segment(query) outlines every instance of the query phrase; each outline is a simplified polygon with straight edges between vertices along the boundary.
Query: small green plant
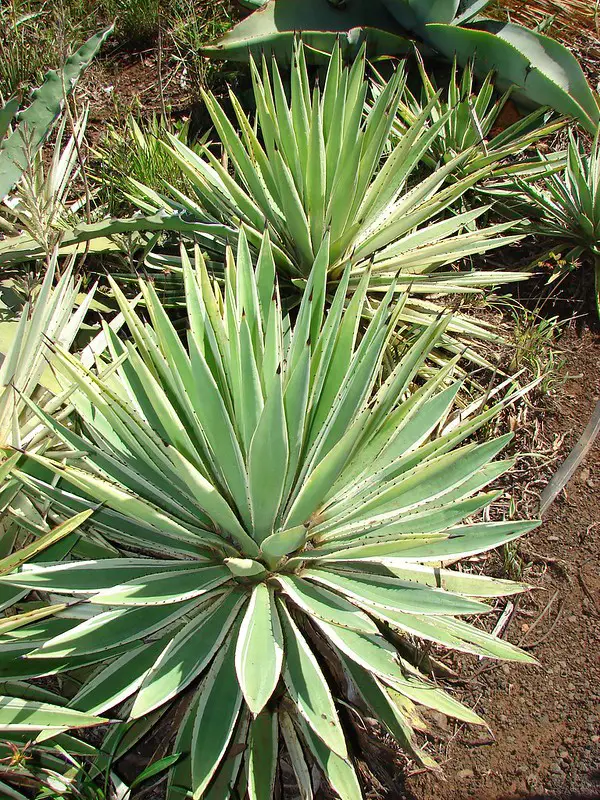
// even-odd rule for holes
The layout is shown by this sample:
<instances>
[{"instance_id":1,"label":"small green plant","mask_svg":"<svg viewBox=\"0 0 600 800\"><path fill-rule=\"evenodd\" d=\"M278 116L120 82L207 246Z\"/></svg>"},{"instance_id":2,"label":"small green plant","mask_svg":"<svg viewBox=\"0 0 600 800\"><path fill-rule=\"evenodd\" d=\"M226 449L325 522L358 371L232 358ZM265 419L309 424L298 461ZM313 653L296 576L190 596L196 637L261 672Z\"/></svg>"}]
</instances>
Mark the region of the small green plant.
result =
<instances>
[{"instance_id":1,"label":"small green plant","mask_svg":"<svg viewBox=\"0 0 600 800\"><path fill-rule=\"evenodd\" d=\"M182 141L186 141L188 137L188 124L178 124L154 115L144 122L140 122L131 114L123 124L108 127L102 142L97 148L95 153L99 162L99 172L96 176L96 180L101 186L101 201L106 202L111 213L116 214L124 208L133 181L155 188L160 188L166 183L181 191L190 191L191 186L179 168L177 163L161 142L168 132ZM191 148L195 151L199 149L204 140ZM131 207L130 200L127 207Z\"/></svg>"},{"instance_id":2,"label":"small green plant","mask_svg":"<svg viewBox=\"0 0 600 800\"><path fill-rule=\"evenodd\" d=\"M57 800L131 800L132 792L143 784L164 778L165 773L178 759L178 754L154 761L127 786L110 768L111 762L102 751L87 743L63 733L43 742L35 742L23 735L13 734L0 739L0 789L4 792L3 796L12 800Z\"/></svg>"},{"instance_id":3,"label":"small green plant","mask_svg":"<svg viewBox=\"0 0 600 800\"><path fill-rule=\"evenodd\" d=\"M556 279L582 262L590 263L594 273L596 308L600 317L600 131L596 135L587 153L583 140L571 131L569 141L566 165L561 173L556 173L548 164L548 173L535 184L517 180L514 187L521 194L513 199L524 203L530 219L527 230L553 242L552 254L554 260L544 259L545 263L553 266L551 279ZM547 164L547 157L541 156Z\"/></svg>"},{"instance_id":4,"label":"small green plant","mask_svg":"<svg viewBox=\"0 0 600 800\"><path fill-rule=\"evenodd\" d=\"M74 131L63 145L68 115L63 115L51 149L43 148L32 157L19 182L0 207L0 228L5 234L0 244L0 258L5 265L11 262L11 253L17 254L24 248L37 246L43 256L48 257L60 240L64 231L82 218L92 199L86 180L82 180L84 163L84 139L88 113L86 108L80 118L74 122ZM78 182L83 188L74 196L73 187ZM51 159L47 158L50 149Z\"/></svg>"},{"instance_id":5,"label":"small green plant","mask_svg":"<svg viewBox=\"0 0 600 800\"><path fill-rule=\"evenodd\" d=\"M33 498L46 499L63 514L93 510L87 529L117 548L113 558L66 560L47 567L29 564L0 579L0 584L77 606L74 615L58 613L19 635L20 659L0 648L0 678L13 681L76 670L82 685L69 701L64 726L70 727L69 714L107 714L140 723L185 696L187 708L173 747L183 755L170 772L167 798L227 798L233 790L258 800L271 797L281 746L286 748L303 796L312 796L309 761L315 761L343 800L361 798L341 702L377 719L421 764L435 766L415 740L419 704L479 725L482 720L420 672L406 638L415 637L486 657L530 661L532 657L460 618L490 611L485 599L524 590L522 585L442 568L443 564L508 543L538 523L517 521L469 524L465 521L500 495L483 489L513 463L494 460L511 436L475 444L463 440L499 413L503 400L481 413L451 414L460 383L451 379L456 360L415 386L413 378L450 321L443 317L429 326L385 379L382 363L404 301L391 285L366 328L358 326L367 300L367 275L346 306L350 269L345 269L326 314L329 236L325 235L294 320L283 312L270 240L264 236L256 269L242 232L236 260L228 252L223 292L210 276L198 249L193 266L182 249L188 328L181 339L150 284L140 283L150 321L145 323L114 283L113 287L134 342L124 341L107 330L112 355L102 378L56 347L56 369L78 388L71 398L81 418L77 429L62 424L31 403L31 408L63 444L60 453L29 453L29 460L12 474Z\"/></svg>"},{"instance_id":6,"label":"small green plant","mask_svg":"<svg viewBox=\"0 0 600 800\"><path fill-rule=\"evenodd\" d=\"M547 317L542 314L540 309L529 310L521 307L510 309L514 322L512 340L513 356L509 371L514 372L526 367L533 376L541 378L538 390L544 393L549 391L561 382L560 374L564 365L564 359L557 348L557 343L562 331L563 325L556 316Z\"/></svg>"}]
</instances>

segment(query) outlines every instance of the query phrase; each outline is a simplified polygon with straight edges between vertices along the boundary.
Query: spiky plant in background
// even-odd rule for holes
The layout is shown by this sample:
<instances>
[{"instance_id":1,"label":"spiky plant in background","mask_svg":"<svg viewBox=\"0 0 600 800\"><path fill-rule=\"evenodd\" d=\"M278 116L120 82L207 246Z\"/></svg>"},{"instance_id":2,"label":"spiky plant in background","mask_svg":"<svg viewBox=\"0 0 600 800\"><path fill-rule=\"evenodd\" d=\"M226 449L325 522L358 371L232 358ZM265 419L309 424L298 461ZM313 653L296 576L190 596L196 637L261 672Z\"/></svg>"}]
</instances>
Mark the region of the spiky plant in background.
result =
<instances>
[{"instance_id":1,"label":"spiky plant in background","mask_svg":"<svg viewBox=\"0 0 600 800\"><path fill-rule=\"evenodd\" d=\"M0 110L0 140L4 140L0 149L0 201L4 199L32 162L37 152L49 135L64 106L65 99L74 89L83 71L89 64L112 31L112 26L93 36L71 55L66 60L62 69L48 72L41 86L35 90L31 104L22 110L16 97L11 98Z\"/></svg>"},{"instance_id":2,"label":"spiky plant in background","mask_svg":"<svg viewBox=\"0 0 600 800\"><path fill-rule=\"evenodd\" d=\"M381 56L404 56L412 52L415 42L428 54L435 50L451 62L455 57L463 68L471 59L481 79L491 70L496 72L498 86L504 90L513 85L521 101L530 106L551 106L560 113L573 117L591 133L599 124L600 114L596 100L577 59L569 49L538 30L532 30L512 22L500 22L486 17L483 12L492 4L491 0L443 0L437 3L426 0L346 0L340 3L329 0L258 0L252 3L261 9L236 25L219 40L202 49L209 57L248 60L249 55L273 54L283 63L289 63L292 39L300 33L309 46L309 56L313 62L324 63L335 46L341 42L346 57L352 58L365 43L373 60Z\"/></svg>"},{"instance_id":3,"label":"spiky plant in background","mask_svg":"<svg viewBox=\"0 0 600 800\"><path fill-rule=\"evenodd\" d=\"M503 199L505 207L513 215L525 220L524 227L527 231L542 237L545 243L551 240L553 253L560 253L550 279L555 280L577 266L581 262L590 264L594 272L596 310L600 317L600 131L595 137L589 149L581 138L571 130L569 140L566 165L562 171L556 172L553 163L545 156L541 157L548 170L536 183L515 180L494 191L495 195Z\"/></svg>"},{"instance_id":4,"label":"spiky plant in background","mask_svg":"<svg viewBox=\"0 0 600 800\"><path fill-rule=\"evenodd\" d=\"M349 289L354 291L366 273L370 272L369 295L376 304L393 282L397 292L409 291L409 298L398 319L407 326L430 323L453 299L446 296L472 294L507 281L525 279L526 273L455 268L470 257L515 241L515 237L506 236L507 225L494 225L478 230L475 223L490 207L485 205L460 213L452 208L491 168L487 166L445 185L472 156L468 149L425 177L419 171L420 161L451 116L449 111L431 126L428 119L436 101L432 100L391 149L390 130L403 92L404 74L398 69L365 117L363 112L369 84L365 77L364 52L350 68L343 67L339 48L335 48L323 87L310 91L303 44L298 45L291 77L291 97L288 101L276 62L271 73L264 62L262 72L251 63L257 112L256 125L245 114L233 92L230 96L242 134L238 134L214 96L203 95L233 174L207 146L200 157L178 139L169 137L169 148L196 193L191 197L168 185L170 199L136 182L131 188L145 211L181 212L205 225L210 223L228 228L232 239L241 223L251 243L257 246L265 226L269 229L283 293L295 295L303 289L326 232L330 235L328 286L332 292L350 261ZM496 334L485 324L457 314L447 332L492 339Z\"/></svg>"},{"instance_id":5,"label":"spiky plant in background","mask_svg":"<svg viewBox=\"0 0 600 800\"><path fill-rule=\"evenodd\" d=\"M506 125L502 125L502 116L512 93L511 88L498 98L494 84L495 76L493 72L488 73L481 85L475 90L475 77L471 62L460 72L455 59L448 80L447 91L442 92L428 73L418 50L416 55L422 87L419 97L405 87L391 133L392 142L405 136L409 129L423 114L425 107L429 107L431 124L436 124L443 116L445 121L421 159L431 170L465 152L470 156L459 166L458 174L463 175L489 168L489 178L516 174L522 177L530 177L549 167L538 159L522 160L522 154L545 137L554 133L564 126L564 120L551 120L551 111L542 108ZM557 159L557 169L564 163L563 154L552 154L552 160ZM377 95L386 83L379 75L375 88Z\"/></svg>"},{"instance_id":6,"label":"spiky plant in background","mask_svg":"<svg viewBox=\"0 0 600 800\"><path fill-rule=\"evenodd\" d=\"M0 580L10 587L75 604L79 621L62 613L0 640L0 677L15 680L65 672L94 664L95 670L71 675L81 683L64 713L116 714L142 723L182 698L188 707L173 748L183 755L171 772L167 797L226 798L234 788L256 800L270 797L281 747L286 749L305 797L312 794L307 759L316 761L341 799L361 798L340 701L368 710L418 761L432 765L412 733L420 704L478 725L483 720L426 678L415 663L409 643L412 636L485 657L532 661L530 656L459 617L491 612L490 598L523 590L523 585L444 568L443 564L507 543L535 526L535 522L466 522L501 494L483 490L513 463L494 460L511 436L478 443L461 443L497 413L504 401L478 414L451 415L458 388L451 363L423 384L413 385L414 376L449 321L436 320L383 381L381 363L402 306L392 284L366 329L358 331L370 276L366 272L351 301L345 306L350 269L344 271L328 313L324 312L330 256L325 235L295 320L283 315L270 243L265 236L255 270L242 232L236 263L228 253L224 294L211 280L198 250L194 267L183 253L188 329L185 342L177 335L151 285L141 284L151 322L145 324L117 287L113 286L134 342L124 342L106 330L113 355L103 379L85 369L78 360L56 347L57 367L78 388L71 399L81 417L80 433L30 405L63 445L62 453L35 454L14 475L33 497L48 499L62 515L94 509L89 528L121 551L113 558L25 566Z\"/></svg>"}]
</instances>

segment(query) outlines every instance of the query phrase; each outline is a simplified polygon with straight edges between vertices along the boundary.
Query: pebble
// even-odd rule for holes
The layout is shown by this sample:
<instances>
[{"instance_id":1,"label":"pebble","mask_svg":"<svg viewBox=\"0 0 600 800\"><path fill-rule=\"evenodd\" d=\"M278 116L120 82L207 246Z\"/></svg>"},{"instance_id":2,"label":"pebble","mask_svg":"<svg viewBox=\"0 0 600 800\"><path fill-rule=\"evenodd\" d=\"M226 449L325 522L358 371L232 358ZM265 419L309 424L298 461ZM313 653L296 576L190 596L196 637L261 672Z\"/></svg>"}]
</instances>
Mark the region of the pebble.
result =
<instances>
[{"instance_id":1,"label":"pebble","mask_svg":"<svg viewBox=\"0 0 600 800\"><path fill-rule=\"evenodd\" d=\"M456 774L457 779L466 779L474 777L474 771L471 769L461 769L463 770L459 770Z\"/></svg>"},{"instance_id":2,"label":"pebble","mask_svg":"<svg viewBox=\"0 0 600 800\"><path fill-rule=\"evenodd\" d=\"M448 719L443 713L432 710L428 712L430 717L436 726L445 731L448 727Z\"/></svg>"}]
</instances>

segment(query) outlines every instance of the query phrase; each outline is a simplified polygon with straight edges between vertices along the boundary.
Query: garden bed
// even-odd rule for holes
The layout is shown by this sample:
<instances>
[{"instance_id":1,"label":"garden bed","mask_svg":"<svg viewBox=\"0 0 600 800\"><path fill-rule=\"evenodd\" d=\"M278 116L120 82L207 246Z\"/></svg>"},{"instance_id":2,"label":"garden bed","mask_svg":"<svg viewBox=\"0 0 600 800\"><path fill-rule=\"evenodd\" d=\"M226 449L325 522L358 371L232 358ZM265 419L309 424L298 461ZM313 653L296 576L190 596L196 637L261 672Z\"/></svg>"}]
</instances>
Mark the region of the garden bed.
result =
<instances>
[{"instance_id":1,"label":"garden bed","mask_svg":"<svg viewBox=\"0 0 600 800\"><path fill-rule=\"evenodd\" d=\"M365 775L373 772L373 784L364 786L366 798L400 800L511 800L522 799L589 800L600 797L600 449L598 440L567 486L547 512L541 526L512 548L479 559L478 567L492 575L520 579L534 586L531 592L515 601L503 636L529 650L539 661L539 665L503 664L473 657L446 656L443 663L465 677L448 680L459 698L489 721L490 730L457 724L436 713L427 716L433 730L425 749L443 766L443 777L418 769L385 740L364 749ZM532 426L524 440L529 451L520 461L522 481L517 470L507 491L513 493L521 516L534 516L542 488L576 442L600 397L600 335L588 297L582 299L584 311L576 323L566 320L559 336L545 345L540 364L552 374L545 390L532 398L525 415L503 420L517 427L526 419ZM207 119L197 92L201 69L189 43L184 57L172 31L140 48L125 40L107 51L87 72L77 91L77 105L90 104L89 141L94 146L102 143L107 124L123 120L130 111L147 119L160 113L203 130ZM596 50L587 39L581 43L582 61L594 85L598 78ZM237 72L221 72L212 65L209 80L223 98L228 78L236 80ZM509 328L513 319L507 309L500 324ZM517 332L508 345L521 346Z\"/></svg>"}]
</instances>

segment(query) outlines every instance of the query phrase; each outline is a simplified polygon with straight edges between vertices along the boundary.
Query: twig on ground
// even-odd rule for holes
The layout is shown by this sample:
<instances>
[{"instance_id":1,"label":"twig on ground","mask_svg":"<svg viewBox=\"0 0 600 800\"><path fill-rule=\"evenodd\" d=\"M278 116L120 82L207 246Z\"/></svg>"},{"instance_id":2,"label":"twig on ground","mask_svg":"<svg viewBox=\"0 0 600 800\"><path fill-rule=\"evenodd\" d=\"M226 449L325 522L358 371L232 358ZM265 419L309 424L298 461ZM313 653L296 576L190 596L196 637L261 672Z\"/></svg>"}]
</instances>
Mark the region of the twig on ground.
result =
<instances>
[{"instance_id":1,"label":"twig on ground","mask_svg":"<svg viewBox=\"0 0 600 800\"><path fill-rule=\"evenodd\" d=\"M577 576L580 585L584 593L592 605L594 610L593 612L596 616L600 616L600 608L596 599L588 587L583 576L583 566L593 559L589 558L584 562L583 562L579 568Z\"/></svg>"},{"instance_id":2,"label":"twig on ground","mask_svg":"<svg viewBox=\"0 0 600 800\"><path fill-rule=\"evenodd\" d=\"M517 646L522 647L531 648L542 642L549 634L552 631L561 615L563 607L563 602L561 599L560 601L557 615L550 628L543 637L530 644L525 644L525 641L530 634L548 614L555 601L559 596L560 592L557 589L544 608L541 613L520 639Z\"/></svg>"}]
</instances>

